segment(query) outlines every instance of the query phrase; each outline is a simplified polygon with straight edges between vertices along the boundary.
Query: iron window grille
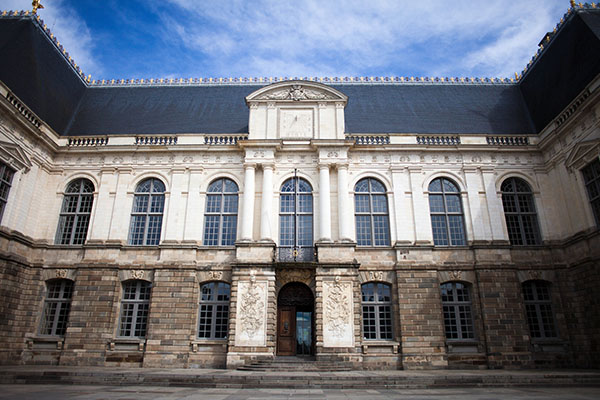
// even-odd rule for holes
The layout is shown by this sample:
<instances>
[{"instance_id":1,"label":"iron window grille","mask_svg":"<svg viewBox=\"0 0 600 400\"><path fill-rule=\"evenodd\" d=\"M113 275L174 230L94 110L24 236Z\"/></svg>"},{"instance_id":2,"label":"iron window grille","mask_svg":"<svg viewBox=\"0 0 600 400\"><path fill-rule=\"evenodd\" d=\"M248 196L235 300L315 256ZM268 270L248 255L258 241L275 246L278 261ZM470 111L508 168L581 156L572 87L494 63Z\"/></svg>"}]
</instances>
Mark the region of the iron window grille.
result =
<instances>
[{"instance_id":1,"label":"iron window grille","mask_svg":"<svg viewBox=\"0 0 600 400\"><path fill-rule=\"evenodd\" d=\"M313 208L312 187L306 180L297 177L293 177L284 182L281 188L280 195L280 208L279 251L280 261L313 261L315 257L313 245Z\"/></svg>"},{"instance_id":2,"label":"iron window grille","mask_svg":"<svg viewBox=\"0 0 600 400\"><path fill-rule=\"evenodd\" d=\"M600 226L600 161L596 159L581 170L582 172L590 203L595 220L596 226Z\"/></svg>"},{"instance_id":3,"label":"iron window grille","mask_svg":"<svg viewBox=\"0 0 600 400\"><path fill-rule=\"evenodd\" d=\"M238 187L236 183L229 179L222 178L215 181L209 185L207 199L205 217L204 245L211 246L233 246L236 240L236 236L238 205Z\"/></svg>"},{"instance_id":4,"label":"iron window grille","mask_svg":"<svg viewBox=\"0 0 600 400\"><path fill-rule=\"evenodd\" d=\"M392 309L391 286L383 283L366 283L361 286L362 298L363 328L363 338L369 340L389 340L393 339Z\"/></svg>"},{"instance_id":5,"label":"iron window grille","mask_svg":"<svg viewBox=\"0 0 600 400\"><path fill-rule=\"evenodd\" d=\"M441 285L441 293L446 339L451 340L474 340L475 336L472 313L472 303L470 289L468 285L458 282L449 282Z\"/></svg>"},{"instance_id":6,"label":"iron window grille","mask_svg":"<svg viewBox=\"0 0 600 400\"><path fill-rule=\"evenodd\" d=\"M553 312L550 285L548 282L540 281L527 281L522 284L527 319L531 337L535 339L556 339L558 336Z\"/></svg>"},{"instance_id":7,"label":"iron window grille","mask_svg":"<svg viewBox=\"0 0 600 400\"><path fill-rule=\"evenodd\" d=\"M503 207L510 243L513 245L536 245L540 244L540 237L539 228L533 193L529 185L521 179L517 178L509 178L502 183L501 187Z\"/></svg>"},{"instance_id":8,"label":"iron window grille","mask_svg":"<svg viewBox=\"0 0 600 400\"><path fill-rule=\"evenodd\" d=\"M461 196L458 186L453 182L446 178L436 178L429 185L429 201L433 237L435 246L462 246L466 245L464 218Z\"/></svg>"},{"instance_id":9,"label":"iron window grille","mask_svg":"<svg viewBox=\"0 0 600 400\"><path fill-rule=\"evenodd\" d=\"M42 315L42 321L39 334L53 336L64 336L67 328L73 290L73 282L65 279L55 280L47 282L47 292Z\"/></svg>"},{"instance_id":10,"label":"iron window grille","mask_svg":"<svg viewBox=\"0 0 600 400\"><path fill-rule=\"evenodd\" d=\"M151 178L143 181L137 186L134 197L129 236L129 245L158 245L160 241L165 198L165 186L159 179Z\"/></svg>"},{"instance_id":11,"label":"iron window grille","mask_svg":"<svg viewBox=\"0 0 600 400\"><path fill-rule=\"evenodd\" d=\"M140 280L133 280L123 283L123 294L121 308L121 312L119 332L119 337L138 338L146 338L151 289L151 283Z\"/></svg>"},{"instance_id":12,"label":"iron window grille","mask_svg":"<svg viewBox=\"0 0 600 400\"><path fill-rule=\"evenodd\" d=\"M7 202L14 174L14 170L5 164L0 161L0 221L2 220L3 214L6 207Z\"/></svg>"},{"instance_id":13,"label":"iron window grille","mask_svg":"<svg viewBox=\"0 0 600 400\"><path fill-rule=\"evenodd\" d=\"M62 245L79 245L84 243L86 239L93 202L94 185L87 179L79 179L70 183L67 187L63 200L55 242Z\"/></svg>"},{"instance_id":14,"label":"iron window grille","mask_svg":"<svg viewBox=\"0 0 600 400\"><path fill-rule=\"evenodd\" d=\"M229 303L230 301L230 285L223 282L211 282L201 285L201 295L199 311L199 318L198 337L202 339L223 339L227 338L228 332Z\"/></svg>"},{"instance_id":15,"label":"iron window grille","mask_svg":"<svg viewBox=\"0 0 600 400\"><path fill-rule=\"evenodd\" d=\"M355 210L356 226L357 246L390 246L390 240L389 215L387 196L385 186L377 180L372 178L366 178L359 181L355 187Z\"/></svg>"}]
</instances>

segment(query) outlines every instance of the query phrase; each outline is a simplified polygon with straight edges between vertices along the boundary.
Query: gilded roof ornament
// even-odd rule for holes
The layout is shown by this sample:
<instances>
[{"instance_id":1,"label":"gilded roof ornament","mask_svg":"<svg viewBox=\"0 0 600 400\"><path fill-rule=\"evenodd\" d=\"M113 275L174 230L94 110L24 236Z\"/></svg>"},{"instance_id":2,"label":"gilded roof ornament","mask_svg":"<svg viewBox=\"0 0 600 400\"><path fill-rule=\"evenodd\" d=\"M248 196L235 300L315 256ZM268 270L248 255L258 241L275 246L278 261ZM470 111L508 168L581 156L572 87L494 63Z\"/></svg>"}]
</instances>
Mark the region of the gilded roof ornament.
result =
<instances>
[{"instance_id":1,"label":"gilded roof ornament","mask_svg":"<svg viewBox=\"0 0 600 400\"><path fill-rule=\"evenodd\" d=\"M576 5L575 0L570 0L570 4L572 8L573 6L573 9Z\"/></svg>"},{"instance_id":2,"label":"gilded roof ornament","mask_svg":"<svg viewBox=\"0 0 600 400\"><path fill-rule=\"evenodd\" d=\"M33 0L32 2L33 12L34 14L38 12L36 11L39 9L44 9L44 7L40 2L40 0Z\"/></svg>"}]
</instances>

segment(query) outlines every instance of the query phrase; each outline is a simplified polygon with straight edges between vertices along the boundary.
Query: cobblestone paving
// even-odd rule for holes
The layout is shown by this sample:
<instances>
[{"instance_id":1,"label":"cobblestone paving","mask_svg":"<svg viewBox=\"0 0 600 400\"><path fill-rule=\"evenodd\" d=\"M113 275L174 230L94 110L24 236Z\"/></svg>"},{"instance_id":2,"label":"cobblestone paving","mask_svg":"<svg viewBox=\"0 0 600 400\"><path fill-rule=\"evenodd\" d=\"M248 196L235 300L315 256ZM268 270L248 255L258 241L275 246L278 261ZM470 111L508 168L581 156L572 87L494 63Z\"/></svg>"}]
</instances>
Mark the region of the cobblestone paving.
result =
<instances>
[{"instance_id":1,"label":"cobblestone paving","mask_svg":"<svg viewBox=\"0 0 600 400\"><path fill-rule=\"evenodd\" d=\"M139 399L150 400L233 400L324 399L328 400L347 399L381 400L386 399L419 400L505 400L596 400L600 398L600 388L537 388L447 389L411 390L383 389L363 390L303 389L208 389L126 386L122 387L106 386L35 385L0 385L0 400L9 400L135 400Z\"/></svg>"}]
</instances>

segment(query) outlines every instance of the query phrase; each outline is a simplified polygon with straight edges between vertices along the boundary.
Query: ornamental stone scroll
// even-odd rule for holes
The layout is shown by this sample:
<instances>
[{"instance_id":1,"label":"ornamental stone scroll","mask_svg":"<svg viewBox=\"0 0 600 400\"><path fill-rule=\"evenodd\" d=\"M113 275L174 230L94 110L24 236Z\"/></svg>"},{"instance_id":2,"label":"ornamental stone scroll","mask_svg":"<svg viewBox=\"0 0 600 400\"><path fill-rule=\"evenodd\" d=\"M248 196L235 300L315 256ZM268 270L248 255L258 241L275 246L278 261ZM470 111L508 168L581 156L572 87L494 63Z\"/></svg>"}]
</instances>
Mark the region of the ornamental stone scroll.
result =
<instances>
[{"instance_id":1,"label":"ornamental stone scroll","mask_svg":"<svg viewBox=\"0 0 600 400\"><path fill-rule=\"evenodd\" d=\"M152 283L154 280L154 270L136 269L129 269L127 270L120 270L118 274L119 276L119 280L122 282L130 280L141 280L146 281Z\"/></svg>"},{"instance_id":2,"label":"ornamental stone scroll","mask_svg":"<svg viewBox=\"0 0 600 400\"><path fill-rule=\"evenodd\" d=\"M238 281L238 294L236 310L236 323L235 346L266 346L267 302L267 297L268 293L267 288L268 282L252 280L250 282L242 281Z\"/></svg>"},{"instance_id":3,"label":"ornamental stone scroll","mask_svg":"<svg viewBox=\"0 0 600 400\"><path fill-rule=\"evenodd\" d=\"M354 346L354 327L353 288L352 282L337 279L334 281L327 281L323 282L323 341L324 347L350 347Z\"/></svg>"},{"instance_id":4,"label":"ornamental stone scroll","mask_svg":"<svg viewBox=\"0 0 600 400\"><path fill-rule=\"evenodd\" d=\"M231 271L225 270L212 270L208 271L199 271L196 276L197 282L200 283L211 281L221 281L231 283Z\"/></svg>"},{"instance_id":5,"label":"ornamental stone scroll","mask_svg":"<svg viewBox=\"0 0 600 400\"><path fill-rule=\"evenodd\" d=\"M49 268L47 269L43 269L41 275L42 281L46 281L54 279L69 279L67 280L75 281L77 270L70 268Z\"/></svg>"}]
</instances>

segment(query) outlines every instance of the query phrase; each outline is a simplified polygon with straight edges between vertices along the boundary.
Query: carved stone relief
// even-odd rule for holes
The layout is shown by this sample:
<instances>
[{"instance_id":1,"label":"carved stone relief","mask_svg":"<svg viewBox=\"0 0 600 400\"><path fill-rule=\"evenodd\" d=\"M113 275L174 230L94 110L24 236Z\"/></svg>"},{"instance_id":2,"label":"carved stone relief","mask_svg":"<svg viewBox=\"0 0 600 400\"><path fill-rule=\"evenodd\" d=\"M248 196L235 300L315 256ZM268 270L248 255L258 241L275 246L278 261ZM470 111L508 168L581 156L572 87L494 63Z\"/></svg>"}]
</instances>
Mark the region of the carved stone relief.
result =
<instances>
[{"instance_id":1,"label":"carved stone relief","mask_svg":"<svg viewBox=\"0 0 600 400\"><path fill-rule=\"evenodd\" d=\"M238 282L238 297L236 313L236 331L235 346L262 346L266 345L267 292L267 282L257 282L251 279L251 282Z\"/></svg>"},{"instance_id":2,"label":"carved stone relief","mask_svg":"<svg viewBox=\"0 0 600 400\"><path fill-rule=\"evenodd\" d=\"M295 101L308 100L328 100L335 99L335 97L328 93L319 90L306 88L301 85L294 85L291 87L285 88L266 93L256 98L256 100L291 100Z\"/></svg>"},{"instance_id":3,"label":"carved stone relief","mask_svg":"<svg viewBox=\"0 0 600 400\"><path fill-rule=\"evenodd\" d=\"M353 324L353 298L352 283L337 280L334 282L323 282L323 338L325 347L350 347L354 345Z\"/></svg>"},{"instance_id":4,"label":"carved stone relief","mask_svg":"<svg viewBox=\"0 0 600 400\"><path fill-rule=\"evenodd\" d=\"M305 284L309 286L312 280L312 275L310 270L306 269L283 269L277 271L277 284L281 287L288 283L293 282L300 282Z\"/></svg>"}]
</instances>

